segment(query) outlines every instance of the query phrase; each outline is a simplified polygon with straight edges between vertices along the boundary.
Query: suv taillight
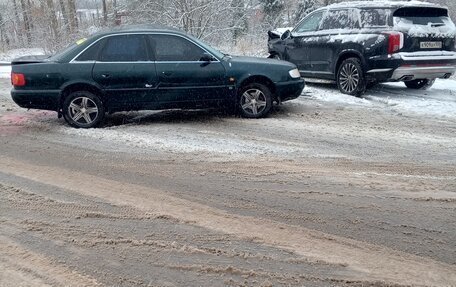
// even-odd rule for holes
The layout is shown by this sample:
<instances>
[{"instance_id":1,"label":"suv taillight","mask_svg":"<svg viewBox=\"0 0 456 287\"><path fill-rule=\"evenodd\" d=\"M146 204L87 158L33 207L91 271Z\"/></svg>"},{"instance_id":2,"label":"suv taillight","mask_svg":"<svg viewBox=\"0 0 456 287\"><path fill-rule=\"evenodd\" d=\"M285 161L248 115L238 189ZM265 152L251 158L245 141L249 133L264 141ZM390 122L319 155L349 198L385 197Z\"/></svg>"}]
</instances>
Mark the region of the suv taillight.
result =
<instances>
[{"instance_id":1,"label":"suv taillight","mask_svg":"<svg viewBox=\"0 0 456 287\"><path fill-rule=\"evenodd\" d=\"M27 85L26 84L26 82L25 75L20 73L16 73L12 72L11 75L11 82L13 86L18 86L18 87Z\"/></svg>"},{"instance_id":2,"label":"suv taillight","mask_svg":"<svg viewBox=\"0 0 456 287\"><path fill-rule=\"evenodd\" d=\"M398 51L403 48L404 44L404 34L400 32L387 32L384 34L388 35L388 54L392 54Z\"/></svg>"}]
</instances>

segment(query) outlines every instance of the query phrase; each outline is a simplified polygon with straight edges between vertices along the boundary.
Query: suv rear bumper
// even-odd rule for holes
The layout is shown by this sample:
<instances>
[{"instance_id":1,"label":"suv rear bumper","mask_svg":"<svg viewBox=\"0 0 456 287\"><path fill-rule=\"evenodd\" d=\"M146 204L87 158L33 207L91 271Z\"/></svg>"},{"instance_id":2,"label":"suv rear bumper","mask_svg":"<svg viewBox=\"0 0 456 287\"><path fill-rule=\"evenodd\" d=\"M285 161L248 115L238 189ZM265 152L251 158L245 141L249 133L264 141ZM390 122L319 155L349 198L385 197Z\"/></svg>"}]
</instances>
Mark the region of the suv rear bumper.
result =
<instances>
[{"instance_id":1,"label":"suv rear bumper","mask_svg":"<svg viewBox=\"0 0 456 287\"><path fill-rule=\"evenodd\" d=\"M371 69L367 71L369 77L382 81L408 81L416 79L424 79L447 78L451 77L456 71L456 52L442 51L430 51L427 52L399 53L389 56L380 57L375 59L371 59L370 64Z\"/></svg>"},{"instance_id":2,"label":"suv rear bumper","mask_svg":"<svg viewBox=\"0 0 456 287\"><path fill-rule=\"evenodd\" d=\"M396 69L392 74L391 79L395 81L408 81L418 79L427 79L444 78L448 78L452 76L456 71L456 65L439 65L417 66L403 65Z\"/></svg>"}]
</instances>

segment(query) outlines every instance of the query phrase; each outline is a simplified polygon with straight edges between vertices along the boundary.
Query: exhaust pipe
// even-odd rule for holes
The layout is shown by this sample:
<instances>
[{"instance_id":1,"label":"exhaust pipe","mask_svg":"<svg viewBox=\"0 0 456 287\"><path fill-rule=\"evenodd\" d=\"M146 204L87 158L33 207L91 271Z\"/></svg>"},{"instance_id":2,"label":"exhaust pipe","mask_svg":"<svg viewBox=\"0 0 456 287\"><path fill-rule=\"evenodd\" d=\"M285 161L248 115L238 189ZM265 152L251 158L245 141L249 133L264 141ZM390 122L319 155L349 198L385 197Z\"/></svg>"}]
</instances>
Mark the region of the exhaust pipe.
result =
<instances>
[{"instance_id":1,"label":"exhaust pipe","mask_svg":"<svg viewBox=\"0 0 456 287\"><path fill-rule=\"evenodd\" d=\"M412 75L406 75L402 77L398 80L401 81L410 81L414 79L414 76Z\"/></svg>"}]
</instances>

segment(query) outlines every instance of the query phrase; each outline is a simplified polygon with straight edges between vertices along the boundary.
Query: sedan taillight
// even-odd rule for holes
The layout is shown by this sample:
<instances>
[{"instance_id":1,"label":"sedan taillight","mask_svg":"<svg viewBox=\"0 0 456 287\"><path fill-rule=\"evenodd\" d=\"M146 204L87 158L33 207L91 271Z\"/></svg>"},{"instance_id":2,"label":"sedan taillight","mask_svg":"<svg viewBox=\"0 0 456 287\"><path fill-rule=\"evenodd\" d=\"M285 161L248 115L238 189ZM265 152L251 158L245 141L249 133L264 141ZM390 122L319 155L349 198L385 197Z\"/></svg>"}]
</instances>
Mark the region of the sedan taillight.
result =
<instances>
[{"instance_id":1,"label":"sedan taillight","mask_svg":"<svg viewBox=\"0 0 456 287\"><path fill-rule=\"evenodd\" d=\"M388 54L392 54L398 51L403 48L404 44L404 34L400 32L387 32L384 34L388 35Z\"/></svg>"},{"instance_id":2,"label":"sedan taillight","mask_svg":"<svg viewBox=\"0 0 456 287\"><path fill-rule=\"evenodd\" d=\"M19 86L17 87L25 86L26 84L26 82L25 75L20 73L16 73L12 72L11 75L11 82L13 86Z\"/></svg>"}]
</instances>

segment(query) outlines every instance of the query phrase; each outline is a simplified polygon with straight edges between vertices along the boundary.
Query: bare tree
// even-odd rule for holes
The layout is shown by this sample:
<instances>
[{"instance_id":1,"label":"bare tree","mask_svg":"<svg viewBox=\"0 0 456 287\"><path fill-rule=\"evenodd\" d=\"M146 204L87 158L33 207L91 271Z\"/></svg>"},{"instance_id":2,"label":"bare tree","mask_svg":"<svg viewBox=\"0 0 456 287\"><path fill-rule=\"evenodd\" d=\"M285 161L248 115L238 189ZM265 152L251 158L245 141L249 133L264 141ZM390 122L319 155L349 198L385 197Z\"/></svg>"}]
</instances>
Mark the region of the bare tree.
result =
<instances>
[{"instance_id":1,"label":"bare tree","mask_svg":"<svg viewBox=\"0 0 456 287\"><path fill-rule=\"evenodd\" d=\"M108 19L107 5L106 0L101 0L102 2L102 8L103 20L103 24L104 26L107 25Z\"/></svg>"},{"instance_id":2,"label":"bare tree","mask_svg":"<svg viewBox=\"0 0 456 287\"><path fill-rule=\"evenodd\" d=\"M22 25L21 19L19 15L19 9L16 0L12 0L13 5L16 25L14 25L14 31L18 38L19 44L23 44L23 38L21 37L21 33L17 33L20 32ZM19 32L18 30L19 28Z\"/></svg>"},{"instance_id":3,"label":"bare tree","mask_svg":"<svg viewBox=\"0 0 456 287\"><path fill-rule=\"evenodd\" d=\"M69 0L67 1L68 5L69 15L69 21L72 34L73 33L75 33L77 31L78 27L78 23L77 12L75 2L75 0Z\"/></svg>"},{"instance_id":4,"label":"bare tree","mask_svg":"<svg viewBox=\"0 0 456 287\"><path fill-rule=\"evenodd\" d=\"M68 33L72 32L71 31L70 25L69 25L67 9L66 10L65 4L63 0L59 0L60 9L62 16L63 21L63 25L67 32Z\"/></svg>"},{"instance_id":5,"label":"bare tree","mask_svg":"<svg viewBox=\"0 0 456 287\"><path fill-rule=\"evenodd\" d=\"M59 30L57 19L56 16L56 11L53 0L46 0L46 2L47 14L46 12L48 18L46 19L49 19L51 28L53 35L55 41L58 41L59 35L58 29Z\"/></svg>"},{"instance_id":6,"label":"bare tree","mask_svg":"<svg viewBox=\"0 0 456 287\"><path fill-rule=\"evenodd\" d=\"M31 42L31 30L29 16L29 12L30 6L26 5L26 1L24 0L20 0L22 11L24 26L24 28L28 45L30 46Z\"/></svg>"}]
</instances>

